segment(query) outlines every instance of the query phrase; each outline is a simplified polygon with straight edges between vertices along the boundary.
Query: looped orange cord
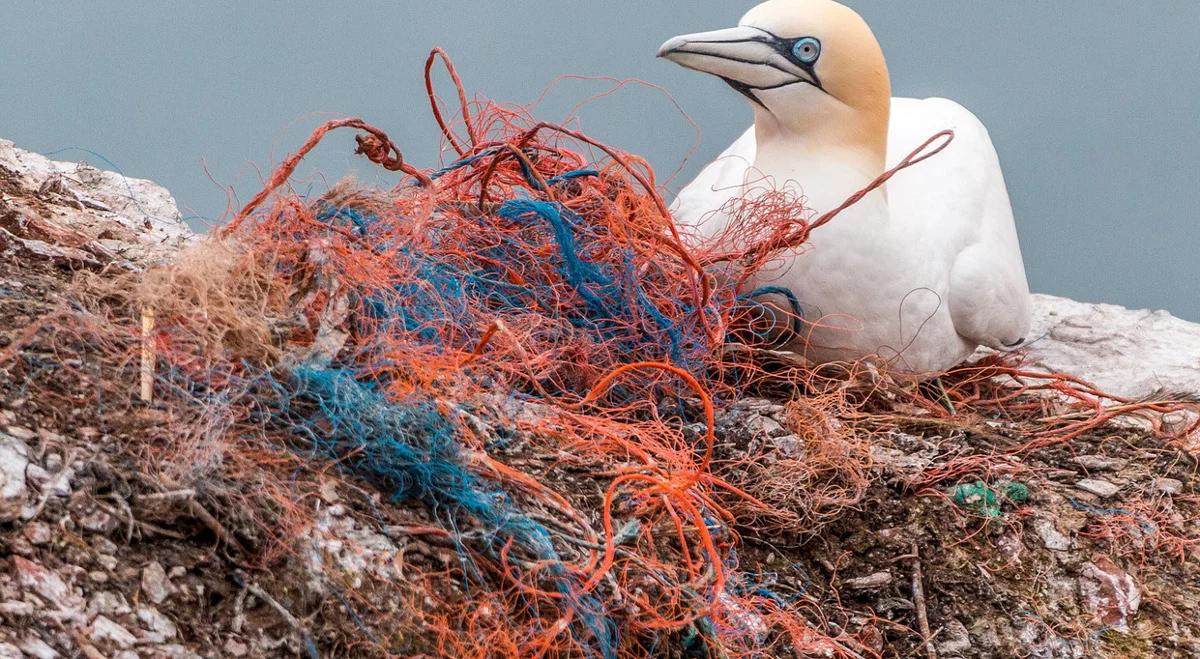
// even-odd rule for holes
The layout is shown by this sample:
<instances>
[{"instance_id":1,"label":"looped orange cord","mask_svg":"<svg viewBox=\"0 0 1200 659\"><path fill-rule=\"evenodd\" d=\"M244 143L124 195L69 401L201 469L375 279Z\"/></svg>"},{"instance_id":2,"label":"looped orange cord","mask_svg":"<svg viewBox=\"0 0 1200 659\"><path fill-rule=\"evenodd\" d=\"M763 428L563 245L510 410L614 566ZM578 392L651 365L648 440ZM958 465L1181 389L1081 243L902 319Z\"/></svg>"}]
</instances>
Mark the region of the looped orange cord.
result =
<instances>
[{"instance_id":1,"label":"looped orange cord","mask_svg":"<svg viewBox=\"0 0 1200 659\"><path fill-rule=\"evenodd\" d=\"M705 261L705 265L737 260L744 262L746 272L752 271L771 256L783 250L795 248L806 242L812 231L828 223L849 208L857 204L868 195L877 190L899 173L941 153L954 141L955 135L954 130L944 130L932 136L910 153L896 165L879 176L866 186L849 197L837 207L825 213L812 222L800 222L798 226L779 226L776 235L736 253L716 255Z\"/></svg>"},{"instance_id":2,"label":"looped orange cord","mask_svg":"<svg viewBox=\"0 0 1200 659\"><path fill-rule=\"evenodd\" d=\"M443 49L439 48L433 48L425 63L424 76L426 92L431 105L431 111L443 135L447 141L460 157L466 155L480 141L473 125L470 109L464 86L454 65ZM432 69L438 58L442 61L453 82L459 102L461 116L465 124L471 148L463 146L459 141L443 115L436 94L432 77Z\"/></svg>"},{"instance_id":3,"label":"looped orange cord","mask_svg":"<svg viewBox=\"0 0 1200 659\"><path fill-rule=\"evenodd\" d=\"M414 177L423 186L430 186L432 182L428 175L404 163L399 151L383 131L370 125L357 117L329 121L316 129L302 146L282 163L265 183L263 187L236 215L233 220L221 230L221 235L227 235L238 229L242 221L252 213L273 193L289 179L302 159L316 147L328 132L340 128L348 127L366 131L371 137L369 141L359 140L359 149L380 164L391 164L397 170ZM364 149L364 145L370 149L369 153Z\"/></svg>"},{"instance_id":4,"label":"looped orange cord","mask_svg":"<svg viewBox=\"0 0 1200 659\"><path fill-rule=\"evenodd\" d=\"M483 523L477 508L430 507L436 514L405 519L388 531L458 552L462 560L420 569L395 556L397 606L385 615L413 616L396 633L428 637L439 652L463 656L563 656L593 653L609 623L620 629L614 652L620 658L645 655L648 646L703 620L713 652L733 657L788 652L850 657L875 653L852 633L827 621L840 602L767 598L736 562L743 537L780 533L804 537L861 503L875 481L871 443L911 422L982 435L996 444L927 469L908 484L914 494L944 496L944 486L1010 467L1020 456L1092 433L1117 417L1182 410L1178 401L1116 399L1077 377L1037 372L1006 355L955 369L941 378L955 412L923 390L858 364L833 374L774 361L725 337L736 318L738 283L780 250L800 248L811 234L903 171L945 151L955 135L941 131L837 208L814 218L797 196L748 201L752 226L727 251L685 243L646 163L563 125L535 120L526 110L469 98L450 59L438 48L426 60L425 83L434 120L458 160L433 174L408 164L386 133L355 118L325 122L274 173L220 234L236 249L219 273L184 262L132 308L158 308L155 351L169 378L184 375L218 394L215 402L164 392L162 404L197 425L145 450L160 463L200 454L195 437L222 447L228 479L245 485L237 496L267 501L260 528L272 542L263 561L290 550L289 542L316 526L307 506L324 492L296 474L333 478L375 446L371 435L324 465L284 449L301 440L261 420L270 407L258 399L258 379L317 354L376 388L384 406L407 410L423 402L449 423L453 460L486 486L482 501L507 505L505 518ZM358 151L387 170L403 172L405 184L384 192L341 183L318 201L304 199L284 188L300 162L331 129L356 128ZM747 452L718 450L717 417L720 406L762 386L791 398L778 418L802 449L791 455L767 441ZM121 316L70 330L100 337L115 373L130 361L141 335ZM441 60L454 84L462 123L447 117L433 90L433 67ZM75 316L55 316L17 338L21 344ZM538 528L536 543L507 528L512 519ZM716 277L704 268L723 261L743 269ZM997 418L1020 430L1014 439L991 430ZM347 595L370 609L373 590ZM1170 537L1171 550L1182 552L1193 540ZM327 422L306 429L313 435L328 431ZM0 350L0 363L13 357L13 346ZM440 453L415 466L423 474ZM1119 535L1120 524L1092 531Z\"/></svg>"}]
</instances>

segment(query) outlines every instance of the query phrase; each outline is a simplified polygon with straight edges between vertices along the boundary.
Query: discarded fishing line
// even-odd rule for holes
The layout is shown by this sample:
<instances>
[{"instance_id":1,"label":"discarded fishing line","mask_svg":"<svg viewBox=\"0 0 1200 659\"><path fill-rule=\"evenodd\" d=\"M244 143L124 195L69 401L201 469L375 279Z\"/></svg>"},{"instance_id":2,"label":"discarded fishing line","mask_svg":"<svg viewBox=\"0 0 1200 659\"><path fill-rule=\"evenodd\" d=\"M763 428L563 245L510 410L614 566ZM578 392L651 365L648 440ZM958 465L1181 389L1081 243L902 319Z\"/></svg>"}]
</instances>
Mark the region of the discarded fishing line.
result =
<instances>
[{"instance_id":1,"label":"discarded fishing line","mask_svg":"<svg viewBox=\"0 0 1200 659\"><path fill-rule=\"evenodd\" d=\"M370 653L478 656L646 656L673 642L721 656L771 656L777 652L854 657L874 654L857 633L829 624L810 599L778 597L738 568L742 532L808 533L860 502L871 483L871 437L917 422L978 429L997 417L1028 430L1026 442L996 449L1016 453L1065 441L1120 416L1175 410L1172 401L1117 401L1074 379L1027 371L1010 360L992 360L959 369L943 378L957 416L916 388L857 364L837 374L775 359L752 345L781 310L756 305L738 283L780 249L794 249L867 191L817 219L784 193L747 200L737 251L718 251L689 241L674 224L647 163L577 132L486 101L470 102L448 58L436 50L425 65L428 97L453 161L434 171L412 166L384 132L356 118L327 122L273 173L262 189L216 236L185 251L172 264L81 287L80 313L49 328L54 337L101 346L113 385L99 389L96 404L118 412L155 409L162 421L145 425L134 451L161 480L228 503L249 529L235 539L260 567L300 550L327 525L311 502L330 498L324 484L332 479L363 494L364 508L400 544L416 538L446 550L443 569L420 572L397 551L370 589L329 575L336 601L364 631L358 642ZM744 391L773 387L789 390L785 419L803 449L768 462L718 446L717 414ZM330 130L358 130L358 152L400 177L390 191L341 182L316 199L303 198L286 187L298 164ZM993 455L981 454L926 474L914 492L981 480ZM459 106L453 124L434 93L433 68L440 59L451 73ZM940 132L872 187L944 149L954 134ZM1044 390L1066 396L1071 403L1048 403Z\"/></svg>"}]
</instances>

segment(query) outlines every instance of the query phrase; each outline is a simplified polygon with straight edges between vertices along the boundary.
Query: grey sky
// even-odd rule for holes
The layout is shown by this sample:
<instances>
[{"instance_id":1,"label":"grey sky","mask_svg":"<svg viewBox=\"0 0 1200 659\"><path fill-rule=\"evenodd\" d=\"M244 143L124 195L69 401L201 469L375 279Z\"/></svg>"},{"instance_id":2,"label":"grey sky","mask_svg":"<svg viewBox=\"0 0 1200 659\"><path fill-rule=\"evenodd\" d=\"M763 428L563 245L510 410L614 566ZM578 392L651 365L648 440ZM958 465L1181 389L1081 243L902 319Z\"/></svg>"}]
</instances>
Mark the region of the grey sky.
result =
<instances>
[{"instance_id":1,"label":"grey sky","mask_svg":"<svg viewBox=\"0 0 1200 659\"><path fill-rule=\"evenodd\" d=\"M663 85L704 131L699 151L674 183L676 188L750 124L750 114L741 98L718 82L653 58L658 44L674 34L731 26L754 3L723 0L569 2L537 0L359 2L354 9L325 2L163 2L156 0L78 2L44 1L0 4L0 136L44 153L77 146L103 155L129 175L157 180L173 191L185 215L218 221L226 208L226 185L244 201L267 170L328 116L359 115L388 131L415 164L435 165L437 142L421 88L420 68L431 45L448 48L471 90L505 101L527 102L562 73L632 77ZM849 0L870 21L888 54L896 95L952 97L977 113L988 125L1005 167L1032 286L1041 292L1162 309L1200 321L1200 63L1200 3L1193 0L1005 0ZM673 171L692 144L693 132L662 94L631 87L582 110L582 127L594 136L647 157L663 177ZM300 171L298 188L355 173L369 180L387 181L351 156L351 136L331 138ZM603 83L570 81L560 85L538 113L559 120L574 103L606 88ZM56 155L110 166L78 149Z\"/></svg>"}]
</instances>

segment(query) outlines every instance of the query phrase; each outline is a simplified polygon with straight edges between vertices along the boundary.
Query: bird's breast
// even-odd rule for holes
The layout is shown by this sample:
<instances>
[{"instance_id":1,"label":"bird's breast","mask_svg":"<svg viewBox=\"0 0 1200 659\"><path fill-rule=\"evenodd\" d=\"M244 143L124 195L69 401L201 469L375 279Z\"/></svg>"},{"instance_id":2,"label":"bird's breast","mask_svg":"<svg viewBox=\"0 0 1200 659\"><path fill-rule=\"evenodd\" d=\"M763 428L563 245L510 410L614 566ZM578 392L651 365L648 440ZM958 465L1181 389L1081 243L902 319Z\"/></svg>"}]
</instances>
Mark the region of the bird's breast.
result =
<instances>
[{"instance_id":1,"label":"bird's breast","mask_svg":"<svg viewBox=\"0 0 1200 659\"><path fill-rule=\"evenodd\" d=\"M797 294L807 324L800 351L811 359L822 362L876 355L903 365L908 359L913 370L922 370L930 360L927 346L942 346L951 352L967 350L954 330L947 305L953 251L900 218L892 218L885 194L877 190L812 232L805 246L782 253L753 277L754 286L783 286ZM841 180L842 189L833 195L818 184L803 187L804 199L817 216L836 207L862 187Z\"/></svg>"}]
</instances>

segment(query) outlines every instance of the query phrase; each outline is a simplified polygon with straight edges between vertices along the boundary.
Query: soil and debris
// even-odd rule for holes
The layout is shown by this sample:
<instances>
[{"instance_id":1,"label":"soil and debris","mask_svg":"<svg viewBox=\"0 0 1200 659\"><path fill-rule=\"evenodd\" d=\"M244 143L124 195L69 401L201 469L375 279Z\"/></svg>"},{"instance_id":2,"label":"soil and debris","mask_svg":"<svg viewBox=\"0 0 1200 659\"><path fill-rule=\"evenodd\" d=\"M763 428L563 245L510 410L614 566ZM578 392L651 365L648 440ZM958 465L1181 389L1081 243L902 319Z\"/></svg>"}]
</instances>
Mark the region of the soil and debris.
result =
<instances>
[{"instance_id":1,"label":"soil and debris","mask_svg":"<svg viewBox=\"0 0 1200 659\"><path fill-rule=\"evenodd\" d=\"M286 551L263 557L256 549L272 546L239 498L162 480L161 473L146 469L167 413L147 404L133 414L95 404L101 371L89 344L47 344L33 327L77 303L70 292L78 278L147 267L191 240L166 192L152 184L48 161L0 142L0 472L0 657L373 656L372 630L359 613L369 607L373 621L394 619L393 642L408 656L437 656L443 652L420 633L442 602L463 598L460 551L422 507L396 505L369 484L328 471L297 493L297 503L316 519L307 537L285 538ZM1104 425L1072 440L996 457L998 450L1026 443L1001 418L963 421L909 409L844 423L874 423L869 441L825 447L805 420L805 402L781 388L721 410L713 471L732 484L758 482L826 451L801 484L783 480L759 492L786 515L739 514L737 562L745 583L729 584L806 608L815 626L858 644L846 650L859 657L1200 657L1200 582L1196 571L1200 520L1196 459L1178 439L1136 424ZM478 419L478 432L495 435L495 457L568 491L577 509L597 511L607 479L546 451L541 443ZM492 418L537 417L539 407L501 398L474 402ZM709 656L702 629L655 650L663 656ZM829 505L815 508L800 499L817 487ZM751 634L764 624L747 610L740 622Z\"/></svg>"}]
</instances>

